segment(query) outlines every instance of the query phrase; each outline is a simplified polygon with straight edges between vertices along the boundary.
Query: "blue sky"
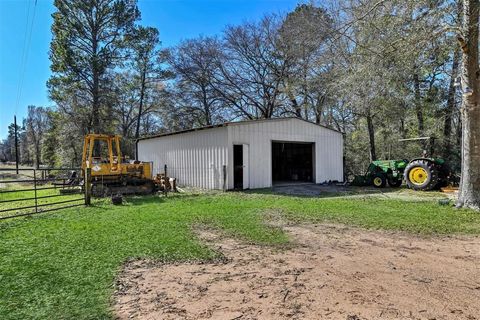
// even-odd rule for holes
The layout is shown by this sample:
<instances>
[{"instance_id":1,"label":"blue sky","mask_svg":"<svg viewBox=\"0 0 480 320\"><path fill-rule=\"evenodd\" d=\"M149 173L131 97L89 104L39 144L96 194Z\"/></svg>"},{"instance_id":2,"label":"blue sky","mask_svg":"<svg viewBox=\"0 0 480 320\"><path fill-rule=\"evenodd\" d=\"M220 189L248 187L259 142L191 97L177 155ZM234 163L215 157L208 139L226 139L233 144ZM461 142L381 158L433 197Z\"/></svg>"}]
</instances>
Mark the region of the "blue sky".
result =
<instances>
[{"instance_id":1,"label":"blue sky","mask_svg":"<svg viewBox=\"0 0 480 320\"><path fill-rule=\"evenodd\" d=\"M0 0L0 140L6 137L8 124L12 122L15 113L19 122L25 116L28 105L49 106L54 105L48 98L46 83L50 75L48 52L51 38L50 26L52 21L51 15L54 11L53 1L47 0L37 0L32 36L25 66L24 78L20 98L17 106L17 98L21 72L22 50L24 46L25 31L31 30L27 26L27 12L31 23L35 0ZM140 24L158 27L163 47L174 45L181 40L201 35L212 35L220 33L227 24L237 24L247 20L256 20L266 13L280 13L292 10L300 0L139 0L138 3L142 16Z\"/></svg>"}]
</instances>

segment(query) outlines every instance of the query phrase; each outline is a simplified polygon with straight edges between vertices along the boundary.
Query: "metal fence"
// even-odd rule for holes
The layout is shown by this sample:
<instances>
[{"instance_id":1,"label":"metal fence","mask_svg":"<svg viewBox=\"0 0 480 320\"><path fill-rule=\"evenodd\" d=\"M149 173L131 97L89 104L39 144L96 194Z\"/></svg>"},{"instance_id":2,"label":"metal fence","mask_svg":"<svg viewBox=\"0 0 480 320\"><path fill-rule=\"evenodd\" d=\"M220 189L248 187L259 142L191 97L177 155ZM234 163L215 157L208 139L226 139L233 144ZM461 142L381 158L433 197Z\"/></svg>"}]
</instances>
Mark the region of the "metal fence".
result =
<instances>
[{"instance_id":1,"label":"metal fence","mask_svg":"<svg viewBox=\"0 0 480 320\"><path fill-rule=\"evenodd\" d=\"M22 169L6 168L0 168L0 220L49 212L72 207L82 206L89 203L89 198L84 186L80 168L56 168Z\"/></svg>"}]
</instances>

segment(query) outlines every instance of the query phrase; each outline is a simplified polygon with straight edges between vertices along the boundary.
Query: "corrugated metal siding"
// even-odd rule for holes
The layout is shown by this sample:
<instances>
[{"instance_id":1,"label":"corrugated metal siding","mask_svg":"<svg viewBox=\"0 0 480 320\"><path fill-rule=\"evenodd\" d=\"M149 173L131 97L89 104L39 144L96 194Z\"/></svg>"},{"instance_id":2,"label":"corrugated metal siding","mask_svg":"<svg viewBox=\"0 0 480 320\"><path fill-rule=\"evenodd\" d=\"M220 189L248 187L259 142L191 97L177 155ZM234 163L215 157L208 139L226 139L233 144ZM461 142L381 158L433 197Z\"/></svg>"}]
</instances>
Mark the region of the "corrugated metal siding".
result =
<instances>
[{"instance_id":1,"label":"corrugated metal siding","mask_svg":"<svg viewBox=\"0 0 480 320\"><path fill-rule=\"evenodd\" d=\"M208 189L221 189L223 185L223 165L227 165L227 127L216 128L144 140L138 142L139 157L141 161L153 161L153 172L154 174L163 172L165 163L167 166L168 175L176 178L179 185L191 186Z\"/></svg>"},{"instance_id":2,"label":"corrugated metal siding","mask_svg":"<svg viewBox=\"0 0 480 320\"><path fill-rule=\"evenodd\" d=\"M272 141L299 142L311 142L315 143L315 182L319 183L330 180L343 181L343 137L341 133L300 120L296 119L284 119L276 121L264 121L238 124L231 125L227 127L229 140L229 163L233 163L233 144L250 144L249 172L250 188L259 188L270 187L272 184L272 162L271 149ZM229 188L233 188L233 167L228 166Z\"/></svg>"},{"instance_id":3,"label":"corrugated metal siding","mask_svg":"<svg viewBox=\"0 0 480 320\"><path fill-rule=\"evenodd\" d=\"M230 124L226 127L214 128L138 141L139 155L141 161L154 161L154 173L163 172L163 166L167 163L169 175L177 178L178 184L210 189L221 189L223 185L223 165L227 165L227 188L233 188L233 144L249 144L249 174L250 188L257 188L270 187L272 183L272 141L299 142L315 142L315 182L319 183L330 180L343 181L343 134L297 119L280 119L275 120L246 122L238 124Z\"/></svg>"}]
</instances>

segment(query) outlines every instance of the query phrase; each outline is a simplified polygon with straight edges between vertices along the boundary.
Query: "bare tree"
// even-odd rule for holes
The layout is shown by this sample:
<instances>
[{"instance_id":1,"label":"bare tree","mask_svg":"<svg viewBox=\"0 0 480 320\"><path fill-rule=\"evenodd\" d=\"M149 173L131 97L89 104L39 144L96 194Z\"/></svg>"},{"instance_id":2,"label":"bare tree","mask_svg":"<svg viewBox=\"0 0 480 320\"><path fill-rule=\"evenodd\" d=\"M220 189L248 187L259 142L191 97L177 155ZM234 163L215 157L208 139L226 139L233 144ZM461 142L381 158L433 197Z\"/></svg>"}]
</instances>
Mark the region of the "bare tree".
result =
<instances>
[{"instance_id":1,"label":"bare tree","mask_svg":"<svg viewBox=\"0 0 480 320\"><path fill-rule=\"evenodd\" d=\"M221 47L221 43L215 38L207 38L201 37L196 39L184 41L170 51L168 61L172 68L173 73L176 75L176 93L178 106L184 113L189 114L194 117L192 124L203 126L224 121L225 117L223 111L224 102L222 97L212 84L215 72L218 72L218 61Z\"/></svg>"},{"instance_id":2,"label":"bare tree","mask_svg":"<svg viewBox=\"0 0 480 320\"><path fill-rule=\"evenodd\" d=\"M278 49L286 63L287 69L283 77L283 91L291 105L285 112L292 113L296 116L308 119L313 115L316 123L321 123L326 104L330 101L329 83L332 79L333 59L328 40L333 36L333 21L325 9L309 4L302 4L286 16L279 30L280 38Z\"/></svg>"},{"instance_id":3,"label":"bare tree","mask_svg":"<svg viewBox=\"0 0 480 320\"><path fill-rule=\"evenodd\" d=\"M27 118L25 119L26 135L27 141L29 148L34 155L34 166L38 169L41 163L42 155L42 145L45 131L47 127L47 119L48 121L47 113L45 109L41 107L29 106L28 111Z\"/></svg>"},{"instance_id":4,"label":"bare tree","mask_svg":"<svg viewBox=\"0 0 480 320\"><path fill-rule=\"evenodd\" d=\"M457 205L461 207L480 209L480 109L479 58L479 16L480 4L478 0L463 0L463 21L458 38L463 54L462 59L462 74L461 72L463 91L462 120L462 164L461 179L459 197Z\"/></svg>"},{"instance_id":5,"label":"bare tree","mask_svg":"<svg viewBox=\"0 0 480 320\"><path fill-rule=\"evenodd\" d=\"M259 23L245 23L239 26L232 26L227 28L224 34L223 53L219 58L213 84L216 90L231 108L234 117L251 119L260 118L270 118L275 115L282 103L281 98L281 86L286 69L286 63L277 53L278 29L280 25L280 19L276 16L265 16Z\"/></svg>"},{"instance_id":6,"label":"bare tree","mask_svg":"<svg viewBox=\"0 0 480 320\"><path fill-rule=\"evenodd\" d=\"M148 27L136 26L131 33L127 35L126 42L130 52L129 66L132 73L132 79L135 84L132 91L136 96L136 105L138 105L136 112L136 125L134 138L138 139L140 135L140 126L142 117L150 111L145 107L145 103L148 99L151 90L155 90L156 84L160 83L164 79L165 75L161 68L161 64L163 61L163 56L158 49L159 43L159 33L157 29L152 27Z\"/></svg>"}]
</instances>

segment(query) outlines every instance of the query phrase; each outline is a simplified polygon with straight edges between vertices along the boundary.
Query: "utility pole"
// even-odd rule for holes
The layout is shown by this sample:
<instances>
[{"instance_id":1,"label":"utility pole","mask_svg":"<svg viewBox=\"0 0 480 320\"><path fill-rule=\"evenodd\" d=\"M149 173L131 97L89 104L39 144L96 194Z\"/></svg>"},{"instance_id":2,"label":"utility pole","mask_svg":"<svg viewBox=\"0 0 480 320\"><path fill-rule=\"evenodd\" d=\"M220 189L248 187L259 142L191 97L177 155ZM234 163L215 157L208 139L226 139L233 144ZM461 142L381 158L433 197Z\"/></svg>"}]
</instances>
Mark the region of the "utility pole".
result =
<instances>
[{"instance_id":1,"label":"utility pole","mask_svg":"<svg viewBox=\"0 0 480 320\"><path fill-rule=\"evenodd\" d=\"M15 147L16 171L17 176L19 173L19 164L18 149L18 145L17 130L17 126L16 115L14 115L14 125L15 143Z\"/></svg>"}]
</instances>

